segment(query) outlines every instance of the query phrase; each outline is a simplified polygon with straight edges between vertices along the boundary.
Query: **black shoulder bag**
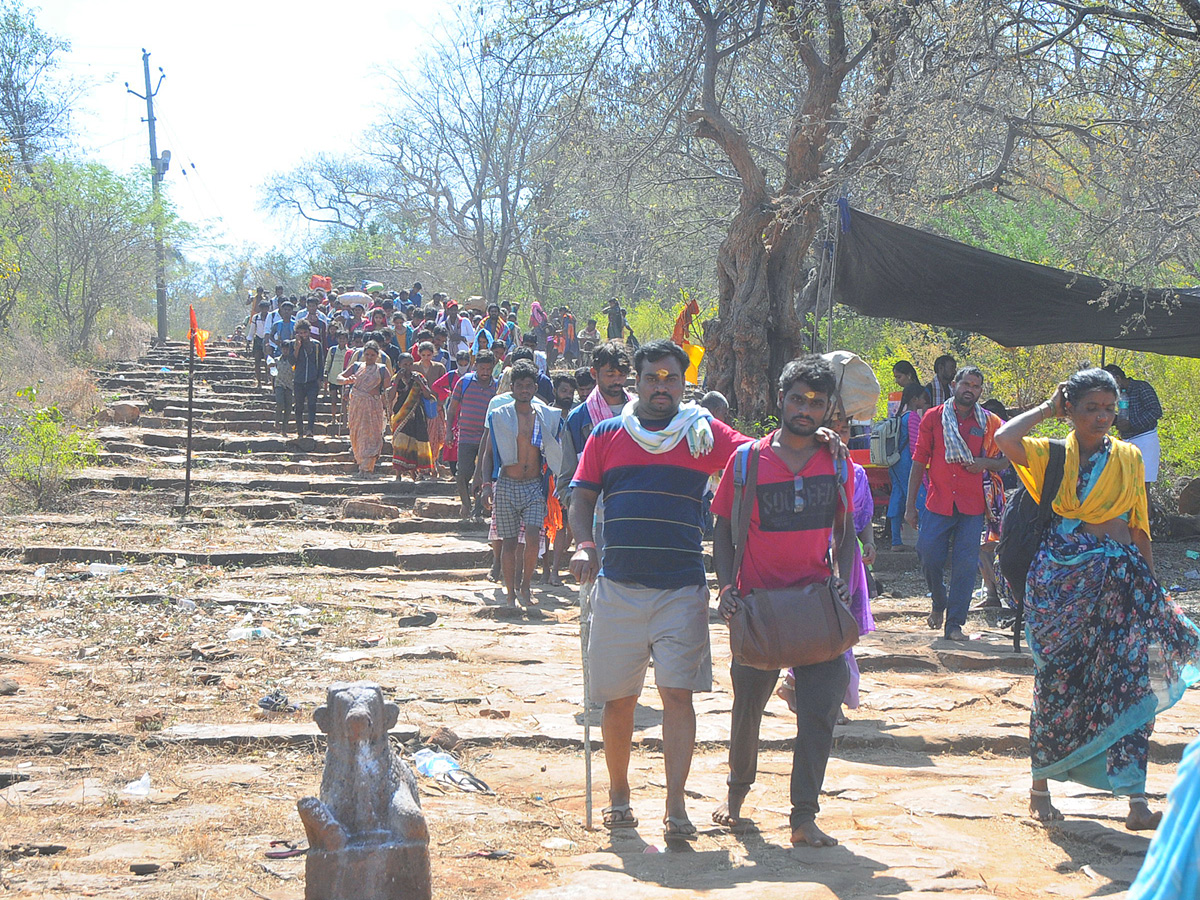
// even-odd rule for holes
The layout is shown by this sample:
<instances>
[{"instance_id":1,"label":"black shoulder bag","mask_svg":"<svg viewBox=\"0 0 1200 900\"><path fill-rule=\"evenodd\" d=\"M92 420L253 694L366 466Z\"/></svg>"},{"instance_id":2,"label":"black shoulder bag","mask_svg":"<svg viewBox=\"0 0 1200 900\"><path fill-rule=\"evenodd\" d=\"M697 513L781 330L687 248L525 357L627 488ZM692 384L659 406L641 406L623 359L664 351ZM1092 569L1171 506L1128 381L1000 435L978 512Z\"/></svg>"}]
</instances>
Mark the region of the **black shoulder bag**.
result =
<instances>
[{"instance_id":1,"label":"black shoulder bag","mask_svg":"<svg viewBox=\"0 0 1200 900\"><path fill-rule=\"evenodd\" d=\"M1066 446L1064 441L1051 440L1049 444L1049 456L1039 503L1034 502L1026 489L1022 486L1013 491L1008 498L1002 520L997 554L1000 570L1011 588L1017 612L1013 633L1014 651L1019 651L1027 577L1034 559L1042 543L1053 516L1052 504L1061 486L1065 469Z\"/></svg>"}]
</instances>

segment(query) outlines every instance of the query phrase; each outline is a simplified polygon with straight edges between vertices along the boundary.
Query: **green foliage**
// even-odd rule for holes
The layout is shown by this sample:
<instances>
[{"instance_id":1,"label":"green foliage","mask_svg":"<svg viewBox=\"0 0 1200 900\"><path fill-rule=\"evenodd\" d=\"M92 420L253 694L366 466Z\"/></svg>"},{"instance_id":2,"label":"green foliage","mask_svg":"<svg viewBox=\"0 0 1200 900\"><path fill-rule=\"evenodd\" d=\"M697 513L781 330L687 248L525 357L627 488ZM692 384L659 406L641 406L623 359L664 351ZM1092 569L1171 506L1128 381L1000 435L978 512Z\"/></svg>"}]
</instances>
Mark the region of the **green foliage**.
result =
<instances>
[{"instance_id":1,"label":"green foliage","mask_svg":"<svg viewBox=\"0 0 1200 900\"><path fill-rule=\"evenodd\" d=\"M19 404L0 421L0 475L12 490L15 499L27 502L39 509L48 509L61 497L68 475L92 462L99 449L98 443L78 427L68 424L61 410L55 406L37 406L37 388L31 387L16 392Z\"/></svg>"},{"instance_id":2,"label":"green foliage","mask_svg":"<svg viewBox=\"0 0 1200 900\"><path fill-rule=\"evenodd\" d=\"M1007 348L979 335L966 335L917 323L863 317L840 307L835 312L833 348L854 351L870 364L882 387L878 416L885 415L887 394L897 390L891 367L902 358L913 362L924 384L932 378L932 361L941 354L952 353L960 366L970 364L979 367L986 376L984 399L996 397L1010 409L1021 410L1040 403L1051 395L1056 384L1080 368L1101 365L1101 348L1086 343ZM1108 349L1105 361L1120 365L1130 377L1148 381L1157 391L1165 415L1159 424L1164 478L1200 474L1200 410L1194 402L1194 386L1200 382L1200 360ZM1045 423L1037 434L1062 437L1067 429L1064 423Z\"/></svg>"},{"instance_id":3,"label":"green foliage","mask_svg":"<svg viewBox=\"0 0 1200 900\"><path fill-rule=\"evenodd\" d=\"M113 323L115 315L147 315L153 307L136 303L138 296L151 299L154 274L153 238L156 220L162 222L168 235L181 228L168 208L153 201L145 176L120 176L101 164L46 160L19 174L12 189L0 198L0 230L12 237L18 274L0 283L0 325L9 324L13 316L40 329L52 329L72 353L93 353L97 334Z\"/></svg>"},{"instance_id":4,"label":"green foliage","mask_svg":"<svg viewBox=\"0 0 1200 900\"><path fill-rule=\"evenodd\" d=\"M663 299L653 298L633 304L624 304L627 310L626 320L640 342L671 337L678 317L692 298L686 290L679 290L678 301L670 302ZM717 300L706 301L696 298L701 312L693 318L692 335L695 343L702 343L702 321L716 314ZM596 315L602 328L605 319L599 314L602 304L597 304L595 312L588 315Z\"/></svg>"},{"instance_id":5,"label":"green foliage","mask_svg":"<svg viewBox=\"0 0 1200 900\"><path fill-rule=\"evenodd\" d=\"M763 437L779 428L780 423L777 417L769 416L760 421L747 422L736 418L733 423L734 427L743 434L755 438Z\"/></svg>"}]
</instances>

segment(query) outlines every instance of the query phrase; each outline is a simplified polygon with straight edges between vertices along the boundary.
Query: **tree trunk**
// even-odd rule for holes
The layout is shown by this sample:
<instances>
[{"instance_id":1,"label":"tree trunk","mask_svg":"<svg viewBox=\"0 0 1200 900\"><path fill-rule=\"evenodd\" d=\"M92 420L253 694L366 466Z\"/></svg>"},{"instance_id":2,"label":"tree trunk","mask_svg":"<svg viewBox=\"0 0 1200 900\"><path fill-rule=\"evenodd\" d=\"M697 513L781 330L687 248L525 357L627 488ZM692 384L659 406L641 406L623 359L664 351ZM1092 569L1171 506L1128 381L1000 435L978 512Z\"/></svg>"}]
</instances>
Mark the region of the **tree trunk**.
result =
<instances>
[{"instance_id":1,"label":"tree trunk","mask_svg":"<svg viewBox=\"0 0 1200 900\"><path fill-rule=\"evenodd\" d=\"M803 345L803 325L796 313L795 299L805 280L804 259L816 230L817 208L786 224L779 220L764 197L763 203L737 213L718 252L718 321L708 329L707 362L710 388L726 394L743 424L760 422L777 413L777 383L784 366L801 352Z\"/></svg>"}]
</instances>

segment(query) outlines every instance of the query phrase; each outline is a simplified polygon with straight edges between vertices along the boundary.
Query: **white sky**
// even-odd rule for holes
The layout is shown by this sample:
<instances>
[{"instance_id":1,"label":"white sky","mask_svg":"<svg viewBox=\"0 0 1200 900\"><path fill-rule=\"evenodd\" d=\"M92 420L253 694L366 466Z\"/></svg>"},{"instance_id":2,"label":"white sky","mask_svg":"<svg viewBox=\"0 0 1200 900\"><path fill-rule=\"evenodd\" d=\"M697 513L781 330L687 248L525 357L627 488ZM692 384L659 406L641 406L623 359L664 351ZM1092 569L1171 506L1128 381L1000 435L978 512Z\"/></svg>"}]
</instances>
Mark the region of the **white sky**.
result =
<instances>
[{"instance_id":1,"label":"white sky","mask_svg":"<svg viewBox=\"0 0 1200 900\"><path fill-rule=\"evenodd\" d=\"M126 92L124 83L144 94L141 48L149 50L153 84L161 65L167 76L155 101L159 151L172 151L171 167L164 184L184 219L206 228L206 237L188 255L205 258L214 244L272 246L285 244L298 226L258 210L259 186L274 172L287 170L314 153L341 149L377 119L375 112L389 97L388 81L379 70L398 64L411 71L420 65L420 49L440 12L448 10L453 0L202 0L196 3L175 3L168 0L41 0L36 16L42 30L71 42L71 51L62 57L61 73L93 82L72 120L79 155L100 160L121 173L150 162L144 102Z\"/></svg>"}]
</instances>

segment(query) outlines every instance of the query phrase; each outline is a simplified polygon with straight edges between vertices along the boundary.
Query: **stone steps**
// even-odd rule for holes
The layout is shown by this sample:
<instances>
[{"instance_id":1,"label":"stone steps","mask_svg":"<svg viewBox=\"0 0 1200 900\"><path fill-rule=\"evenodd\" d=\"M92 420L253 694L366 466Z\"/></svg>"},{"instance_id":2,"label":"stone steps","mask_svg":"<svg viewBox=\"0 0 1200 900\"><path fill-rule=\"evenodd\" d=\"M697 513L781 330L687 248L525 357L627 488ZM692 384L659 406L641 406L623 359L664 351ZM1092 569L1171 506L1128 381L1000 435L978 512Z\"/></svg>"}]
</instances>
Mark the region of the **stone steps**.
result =
<instances>
[{"instance_id":1,"label":"stone steps","mask_svg":"<svg viewBox=\"0 0 1200 900\"><path fill-rule=\"evenodd\" d=\"M417 573L443 570L447 567L466 569L477 568L485 548L457 550L415 551L350 547L309 547L297 550L249 550L208 552L166 548L147 551L118 548L74 546L28 546L21 548L0 546L0 557L18 557L30 565L65 562L129 565L153 564L161 561L182 559L189 564L222 567L257 567L279 565L314 566L351 571L395 567L404 572Z\"/></svg>"}]
</instances>

